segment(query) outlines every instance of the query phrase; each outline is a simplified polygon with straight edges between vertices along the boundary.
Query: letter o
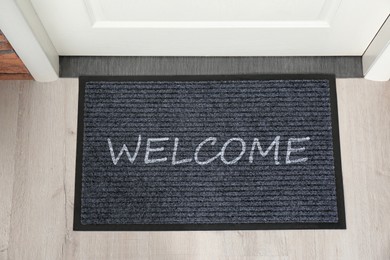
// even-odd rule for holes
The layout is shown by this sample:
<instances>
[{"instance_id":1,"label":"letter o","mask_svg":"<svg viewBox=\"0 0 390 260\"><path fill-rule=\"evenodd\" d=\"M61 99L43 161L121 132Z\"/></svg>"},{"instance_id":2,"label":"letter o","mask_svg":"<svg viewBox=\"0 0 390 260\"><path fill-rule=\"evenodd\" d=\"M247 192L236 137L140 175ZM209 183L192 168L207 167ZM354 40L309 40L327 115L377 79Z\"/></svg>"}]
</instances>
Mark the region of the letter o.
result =
<instances>
[{"instance_id":1,"label":"letter o","mask_svg":"<svg viewBox=\"0 0 390 260\"><path fill-rule=\"evenodd\" d=\"M240 160L244 154L246 149L246 144L243 139L239 138L232 138L227 141L226 141L221 150L221 161L226 164L228 165L233 164ZM241 143L242 149L240 153L235 159L231 161L227 161L224 156L225 152L226 149L229 144L234 141L238 141Z\"/></svg>"}]
</instances>

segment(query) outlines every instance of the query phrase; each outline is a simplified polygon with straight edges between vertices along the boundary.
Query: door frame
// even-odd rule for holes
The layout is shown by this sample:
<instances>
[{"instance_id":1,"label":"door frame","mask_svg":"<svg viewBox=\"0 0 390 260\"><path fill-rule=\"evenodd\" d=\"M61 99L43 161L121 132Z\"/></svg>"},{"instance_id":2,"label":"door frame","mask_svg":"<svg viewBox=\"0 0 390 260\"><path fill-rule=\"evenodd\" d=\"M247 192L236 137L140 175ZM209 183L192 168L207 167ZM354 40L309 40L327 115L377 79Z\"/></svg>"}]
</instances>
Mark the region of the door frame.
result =
<instances>
[{"instance_id":1,"label":"door frame","mask_svg":"<svg viewBox=\"0 0 390 260\"><path fill-rule=\"evenodd\" d=\"M0 6L0 27L17 54L36 81L45 82L54 81L58 79L59 71L59 56L55 48L41 23L39 18L36 14L34 9L29 0L2 0Z\"/></svg>"},{"instance_id":2,"label":"door frame","mask_svg":"<svg viewBox=\"0 0 390 260\"><path fill-rule=\"evenodd\" d=\"M30 1L31 0L3 0L1 5L0 14L0 27L6 36L16 52L36 81L45 82L54 81L58 79L59 75L59 55L46 32ZM390 70L387 69L390 67L390 18L388 17L362 56L364 78L371 80L384 81L389 80L390 76Z\"/></svg>"},{"instance_id":3,"label":"door frame","mask_svg":"<svg viewBox=\"0 0 390 260\"><path fill-rule=\"evenodd\" d=\"M390 79L390 18L390 14L368 47L362 57L363 70L364 76L366 79L378 81L386 81Z\"/></svg>"}]
</instances>

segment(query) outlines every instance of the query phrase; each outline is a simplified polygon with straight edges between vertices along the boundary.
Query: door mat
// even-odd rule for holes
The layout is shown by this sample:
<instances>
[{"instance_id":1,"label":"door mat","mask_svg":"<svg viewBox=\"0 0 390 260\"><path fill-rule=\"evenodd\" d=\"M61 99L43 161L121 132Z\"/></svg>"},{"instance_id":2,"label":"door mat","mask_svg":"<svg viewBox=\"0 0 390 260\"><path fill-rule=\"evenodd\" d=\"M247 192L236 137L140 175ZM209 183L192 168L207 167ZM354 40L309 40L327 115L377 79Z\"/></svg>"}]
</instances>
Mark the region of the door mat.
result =
<instances>
[{"instance_id":1,"label":"door mat","mask_svg":"<svg viewBox=\"0 0 390 260\"><path fill-rule=\"evenodd\" d=\"M346 229L339 141L335 78L329 75L280 75L264 76L248 75L237 76L80 77L74 224L74 230L135 230L139 231L164 230L336 229Z\"/></svg>"}]
</instances>

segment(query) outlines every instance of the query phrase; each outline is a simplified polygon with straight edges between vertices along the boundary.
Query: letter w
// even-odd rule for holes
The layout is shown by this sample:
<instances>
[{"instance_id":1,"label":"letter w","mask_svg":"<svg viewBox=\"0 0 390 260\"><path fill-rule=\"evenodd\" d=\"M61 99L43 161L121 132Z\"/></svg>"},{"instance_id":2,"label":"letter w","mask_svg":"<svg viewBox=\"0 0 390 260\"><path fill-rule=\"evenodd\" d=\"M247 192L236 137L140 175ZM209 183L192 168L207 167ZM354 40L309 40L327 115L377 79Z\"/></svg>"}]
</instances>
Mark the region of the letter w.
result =
<instances>
[{"instance_id":1,"label":"letter w","mask_svg":"<svg viewBox=\"0 0 390 260\"><path fill-rule=\"evenodd\" d=\"M132 157L127 147L125 143L116 158L113 148L112 143L110 138L107 139L111 156L114 165L118 165L117 164L121 157L124 151L126 154L130 162L133 163L135 160L139 151L141 143L141 135L139 135L138 139L137 146L133 155Z\"/></svg>"}]
</instances>

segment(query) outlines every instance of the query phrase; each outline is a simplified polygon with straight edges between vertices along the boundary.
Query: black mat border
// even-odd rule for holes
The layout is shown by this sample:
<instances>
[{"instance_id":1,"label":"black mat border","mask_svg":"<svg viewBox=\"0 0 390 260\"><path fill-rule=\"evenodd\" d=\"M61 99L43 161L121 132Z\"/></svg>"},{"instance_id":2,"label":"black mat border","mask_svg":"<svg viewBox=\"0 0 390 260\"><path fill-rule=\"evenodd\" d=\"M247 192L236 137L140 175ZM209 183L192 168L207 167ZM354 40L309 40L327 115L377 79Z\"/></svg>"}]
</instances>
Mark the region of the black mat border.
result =
<instances>
[{"instance_id":1,"label":"black mat border","mask_svg":"<svg viewBox=\"0 0 390 260\"><path fill-rule=\"evenodd\" d=\"M335 75L331 74L279 74L261 75L196 75L184 76L180 75L176 76L79 76L79 83L78 119L77 134L76 169L74 212L74 217L73 230L78 231L190 231L235 230L287 230L310 229L346 229L346 224L344 198L340 147L339 128ZM85 87L86 83L92 81L185 81L254 80L312 80L315 79L324 79L329 81L330 91L332 123L333 146L336 183L336 193L339 223L251 223L233 224L229 223L211 224L97 224L81 225L81 192L82 170L82 159L84 128L84 109Z\"/></svg>"}]
</instances>

